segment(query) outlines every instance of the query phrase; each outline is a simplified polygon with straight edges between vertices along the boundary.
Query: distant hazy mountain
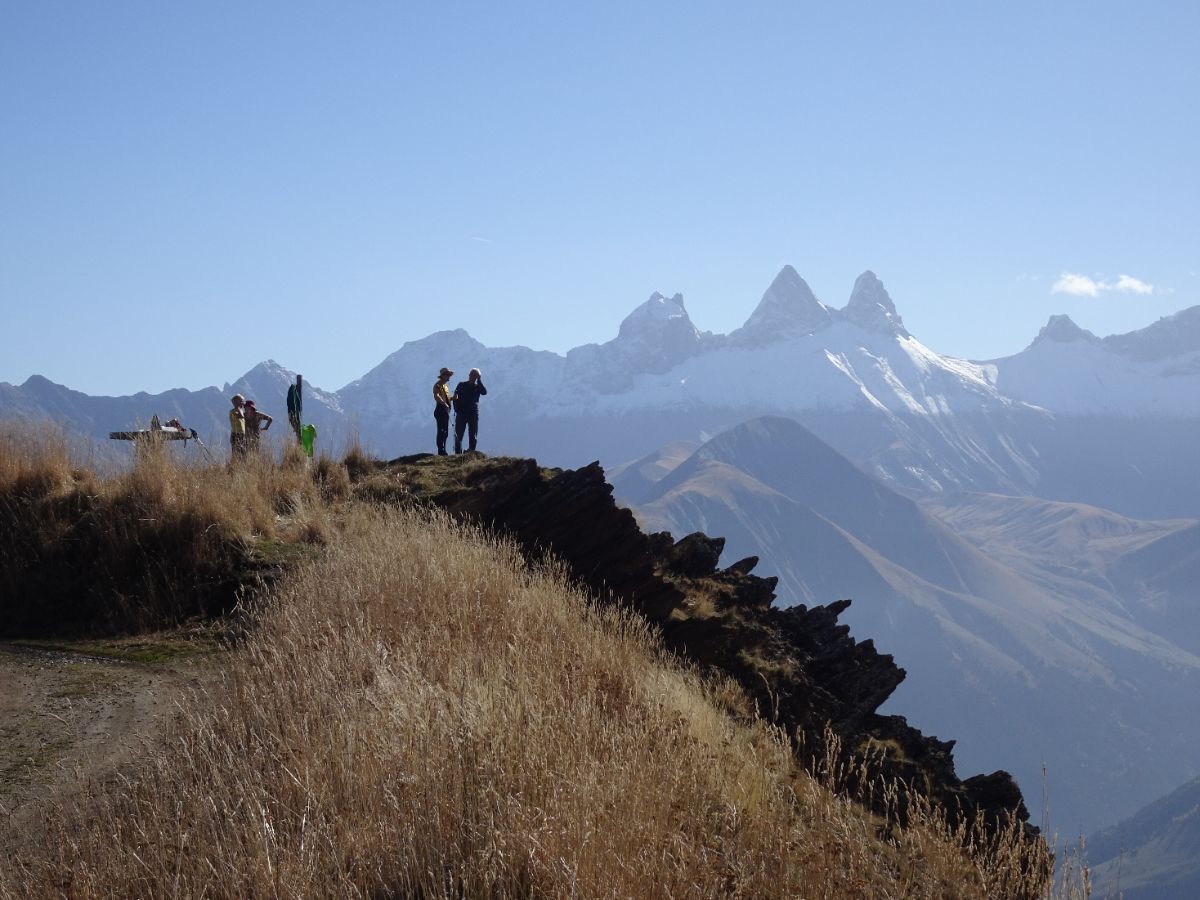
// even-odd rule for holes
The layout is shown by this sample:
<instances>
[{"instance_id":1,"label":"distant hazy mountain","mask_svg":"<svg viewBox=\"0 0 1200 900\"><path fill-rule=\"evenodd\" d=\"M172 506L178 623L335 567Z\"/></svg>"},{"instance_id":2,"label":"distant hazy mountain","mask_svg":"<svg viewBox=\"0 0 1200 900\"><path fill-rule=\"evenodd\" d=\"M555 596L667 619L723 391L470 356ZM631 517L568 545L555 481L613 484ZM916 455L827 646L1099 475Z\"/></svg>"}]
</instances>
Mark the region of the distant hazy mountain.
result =
<instances>
[{"instance_id":1,"label":"distant hazy mountain","mask_svg":"<svg viewBox=\"0 0 1200 900\"><path fill-rule=\"evenodd\" d=\"M1200 896L1200 779L1194 779L1114 826L1089 838L1086 845L1087 859L1092 868L1095 897L1122 897L1126 900L1194 900Z\"/></svg>"},{"instance_id":2,"label":"distant hazy mountain","mask_svg":"<svg viewBox=\"0 0 1200 900\"><path fill-rule=\"evenodd\" d=\"M1136 331L1101 339L1056 316L1024 352L976 363L939 354L913 337L880 279L864 271L841 309L823 303L794 268L785 266L739 328L724 336L699 330L680 297L654 293L622 320L614 338L560 354L521 347L487 347L459 328L410 341L336 393L308 385L304 417L318 426L318 446L338 454L352 435L384 458L432 447L432 384L440 366L483 369L489 393L481 405L481 449L536 457L549 466L639 460L618 473L627 497L671 529L727 535L729 555L762 555L779 575L785 598L806 602L855 597L850 622L899 657L913 674L900 693L904 711L924 710L923 728L965 736L960 753L974 771L1016 766L1028 791L1048 759L1058 812L1098 825L1197 773L1185 768L1200 730L1195 681L1200 639L1200 524L1200 306ZM223 388L95 398L33 376L20 386L0 384L0 418L51 419L107 448L107 432L177 415L219 452L225 451L230 393L250 394L285 427L284 397L295 374L269 360ZM779 421L709 440L763 413L799 420L812 435Z\"/></svg>"},{"instance_id":3,"label":"distant hazy mountain","mask_svg":"<svg viewBox=\"0 0 1200 900\"><path fill-rule=\"evenodd\" d=\"M1200 446L1199 306L1138 331L1099 340L1057 316L1027 350L1008 358L977 364L939 354L912 336L880 279L864 271L841 309L824 304L792 267L786 265L773 280L742 326L725 336L698 330L679 295L653 294L626 317L611 340L577 347L564 355L521 347L487 347L459 328L407 342L366 374L335 393L309 392L309 417L319 426L321 446L338 451L350 433L383 457L431 446L432 384L439 367L482 368L490 392L481 407L481 446L491 452L535 456L548 464L621 463L672 441L699 441L761 413L792 416L884 484L913 495L961 490L1024 494L1095 504L1144 518L1200 515L1200 480L1194 477L1196 446ZM171 392L157 397L89 398L35 378L20 386L0 385L0 414L53 418L100 439L109 431L179 408L215 443L225 435L225 391ZM249 380L265 409L281 409L288 371L267 362L227 388Z\"/></svg>"},{"instance_id":4,"label":"distant hazy mountain","mask_svg":"<svg viewBox=\"0 0 1200 900\"><path fill-rule=\"evenodd\" d=\"M1110 821L1196 771L1193 747L1200 734L1200 658L1142 621L1141 601L1089 583L1081 569L1095 533L1108 536L1109 546L1095 552L1109 565L1188 529L1194 522L1133 523L1097 510L1071 524L1034 505L1023 514L988 509L1006 498L982 498L983 512L975 513L967 498L958 498L946 522L866 474L791 419L768 417L747 422L714 438L672 468L679 450L643 458L614 477L619 495L632 501L647 528L724 535L728 560L759 555L759 571L779 576L779 602L823 603L848 596L855 602L844 618L856 633L870 636L910 672L895 701L920 728L960 738L956 755L969 770L1010 767L1028 794L1039 794L1043 762L1050 772L1052 821L1069 831ZM1000 527L1008 520L1016 533L1034 528L1022 545ZM1036 546L1046 547L1041 568L1034 564ZM1052 571L1054 558L1062 558L1063 574ZM655 485L646 482L668 469ZM1062 551L1075 545L1073 560Z\"/></svg>"},{"instance_id":5,"label":"distant hazy mountain","mask_svg":"<svg viewBox=\"0 0 1200 900\"><path fill-rule=\"evenodd\" d=\"M1176 642L1200 654L1200 522L1190 526L1164 535L1121 556L1110 566L1109 573L1115 587L1124 596L1135 599L1145 610L1141 615L1142 622L1164 634L1173 635Z\"/></svg>"},{"instance_id":6,"label":"distant hazy mountain","mask_svg":"<svg viewBox=\"0 0 1200 900\"><path fill-rule=\"evenodd\" d=\"M214 453L227 455L228 445L230 398L235 392L256 400L259 410L276 417L270 433L279 441L288 429L286 402L287 387L295 382L296 375L270 360L255 367L232 384L195 391L178 389L152 395L145 392L121 397L90 396L61 386L35 375L19 386L0 383L0 418L55 422L76 435L92 441L95 452L102 457L131 456L129 444L108 442L108 432L147 427L152 416L158 415L161 421L177 417L190 428L195 428ZM322 445L340 450L352 421L342 413L337 396L305 384L305 420L316 425Z\"/></svg>"},{"instance_id":7,"label":"distant hazy mountain","mask_svg":"<svg viewBox=\"0 0 1200 900\"><path fill-rule=\"evenodd\" d=\"M926 499L922 506L991 557L1050 591L1070 595L1090 604L1107 607L1185 649L1200 655L1200 523L1192 519L1145 521L1127 518L1103 509L1084 505L993 495L967 494Z\"/></svg>"},{"instance_id":8,"label":"distant hazy mountain","mask_svg":"<svg viewBox=\"0 0 1200 900\"><path fill-rule=\"evenodd\" d=\"M618 462L672 440L694 440L762 412L801 414L821 433L839 436L845 451L885 480L916 491L951 486L1026 487L1035 477L1035 452L1010 434L1011 419L1019 413L1044 420L1045 413L998 393L982 366L937 355L909 334L881 282L869 271L858 279L845 308L838 310L823 305L791 266L780 271L743 327L723 336L699 331L690 320L681 297L654 294L625 319L613 341L576 348L563 356L521 348L487 348L462 331L443 332L405 345L338 395L343 407L360 411L363 433L387 446L427 439L430 383L438 367L450 360L481 367L489 384L498 388L484 403L484 421L492 448L535 453L551 461L575 464L597 458Z\"/></svg>"},{"instance_id":9,"label":"distant hazy mountain","mask_svg":"<svg viewBox=\"0 0 1200 900\"><path fill-rule=\"evenodd\" d=\"M646 457L607 469L607 476L610 483L620 484L623 497L628 501L639 502L643 496L653 491L659 482L689 457L701 445L694 441L676 441L661 448Z\"/></svg>"},{"instance_id":10,"label":"distant hazy mountain","mask_svg":"<svg viewBox=\"0 0 1200 900\"><path fill-rule=\"evenodd\" d=\"M1193 306L1139 330L1101 339L1076 325L1068 316L1053 316L1030 346L1016 355L991 361L985 368L999 391L1062 415L1115 415L1135 417L1200 415L1200 306Z\"/></svg>"}]
</instances>

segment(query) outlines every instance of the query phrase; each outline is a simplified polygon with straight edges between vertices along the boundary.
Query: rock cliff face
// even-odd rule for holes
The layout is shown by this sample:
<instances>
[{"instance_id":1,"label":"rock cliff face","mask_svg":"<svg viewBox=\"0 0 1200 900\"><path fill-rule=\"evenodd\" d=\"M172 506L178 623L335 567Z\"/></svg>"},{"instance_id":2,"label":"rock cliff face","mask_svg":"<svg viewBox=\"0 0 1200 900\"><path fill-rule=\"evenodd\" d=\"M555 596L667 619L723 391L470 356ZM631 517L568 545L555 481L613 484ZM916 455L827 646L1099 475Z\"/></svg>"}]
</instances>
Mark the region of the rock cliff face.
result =
<instances>
[{"instance_id":1,"label":"rock cliff face","mask_svg":"<svg viewBox=\"0 0 1200 900\"><path fill-rule=\"evenodd\" d=\"M905 781L955 814L996 822L1013 813L1024 823L1029 817L1015 782L1005 771L962 780L954 773L952 743L923 735L899 716L881 716L876 711L906 676L890 655L880 654L871 640L856 641L837 619L852 601L782 610L771 606L777 579L752 575L757 559L751 556L721 570L717 567L724 540L697 533L675 540L669 533L644 534L629 511L617 506L598 462L576 470L541 470L533 460L421 456L393 460L361 475L355 487L358 495L383 501L427 503L515 539L533 558L551 550L582 584L603 600L630 605L660 629L665 644L679 655L733 677L758 705L760 714L782 726L813 754L821 753L827 724L848 754L873 750L883 774Z\"/></svg>"}]
</instances>

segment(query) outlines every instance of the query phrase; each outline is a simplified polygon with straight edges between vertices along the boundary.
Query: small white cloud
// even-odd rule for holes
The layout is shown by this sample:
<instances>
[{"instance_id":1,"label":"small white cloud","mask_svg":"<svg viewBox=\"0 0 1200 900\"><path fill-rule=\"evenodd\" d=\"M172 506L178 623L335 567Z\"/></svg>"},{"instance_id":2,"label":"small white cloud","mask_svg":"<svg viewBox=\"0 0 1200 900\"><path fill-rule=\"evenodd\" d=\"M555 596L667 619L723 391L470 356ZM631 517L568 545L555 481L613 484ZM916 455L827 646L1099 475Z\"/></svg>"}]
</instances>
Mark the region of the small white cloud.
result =
<instances>
[{"instance_id":1,"label":"small white cloud","mask_svg":"<svg viewBox=\"0 0 1200 900\"><path fill-rule=\"evenodd\" d=\"M1097 297L1104 285L1084 275L1069 273L1063 273L1051 288L1052 293L1064 293L1076 296L1082 296Z\"/></svg>"},{"instance_id":2,"label":"small white cloud","mask_svg":"<svg viewBox=\"0 0 1200 900\"><path fill-rule=\"evenodd\" d=\"M1063 293L1075 296L1097 297L1102 293L1129 293L1143 295L1150 295L1156 293L1155 286L1130 275L1120 274L1115 282L1094 279L1085 275L1063 272L1051 288L1052 293Z\"/></svg>"},{"instance_id":3,"label":"small white cloud","mask_svg":"<svg viewBox=\"0 0 1200 900\"><path fill-rule=\"evenodd\" d=\"M491 239L485 237L475 236L471 236L470 240L478 242L489 243L494 243Z\"/></svg>"},{"instance_id":4,"label":"small white cloud","mask_svg":"<svg viewBox=\"0 0 1200 900\"><path fill-rule=\"evenodd\" d=\"M1154 292L1153 286L1139 279L1125 274L1120 274L1113 289L1119 292L1124 292L1148 295Z\"/></svg>"}]
</instances>

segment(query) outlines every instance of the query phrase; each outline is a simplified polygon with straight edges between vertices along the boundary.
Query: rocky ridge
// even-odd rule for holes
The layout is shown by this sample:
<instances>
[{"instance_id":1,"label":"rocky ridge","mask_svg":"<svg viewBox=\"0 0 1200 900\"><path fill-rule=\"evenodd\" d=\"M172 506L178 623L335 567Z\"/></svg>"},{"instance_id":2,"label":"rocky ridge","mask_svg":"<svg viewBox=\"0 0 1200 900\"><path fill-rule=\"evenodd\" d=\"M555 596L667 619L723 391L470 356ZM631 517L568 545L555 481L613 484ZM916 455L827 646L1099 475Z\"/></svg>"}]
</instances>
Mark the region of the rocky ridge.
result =
<instances>
[{"instance_id":1,"label":"rocky ridge","mask_svg":"<svg viewBox=\"0 0 1200 900\"><path fill-rule=\"evenodd\" d=\"M755 702L760 713L798 739L798 746L815 755L822 753L827 725L847 753L871 754L884 775L904 781L951 811L997 823L1013 813L1024 823L1029 817L1015 781L1004 771L961 780L954 771L952 742L923 735L901 717L876 712L906 676L890 655L879 653L871 640L855 640L838 620L851 600L820 606L772 607L777 579L754 576L756 556L717 568L724 540L697 533L676 540L668 533L643 534L630 511L617 506L599 463L572 470L541 469L533 459L414 456L366 467L356 473L356 494L382 502L425 503L514 539L534 559L550 550L599 599L632 606L659 629L666 647L680 656L733 678Z\"/></svg>"}]
</instances>

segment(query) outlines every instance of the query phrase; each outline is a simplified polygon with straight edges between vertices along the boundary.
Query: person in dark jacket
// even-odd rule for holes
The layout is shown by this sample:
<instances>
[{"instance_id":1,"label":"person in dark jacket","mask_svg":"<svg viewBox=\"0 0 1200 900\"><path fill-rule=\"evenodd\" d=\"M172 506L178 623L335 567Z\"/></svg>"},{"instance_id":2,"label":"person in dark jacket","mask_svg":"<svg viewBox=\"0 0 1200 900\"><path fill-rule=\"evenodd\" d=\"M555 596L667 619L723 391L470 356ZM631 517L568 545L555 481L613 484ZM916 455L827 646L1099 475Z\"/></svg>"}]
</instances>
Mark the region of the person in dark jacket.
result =
<instances>
[{"instance_id":1,"label":"person in dark jacket","mask_svg":"<svg viewBox=\"0 0 1200 900\"><path fill-rule=\"evenodd\" d=\"M467 381L458 383L453 399L455 414L455 454L463 453L463 436L465 431L469 433L469 451L476 451L479 416L479 398L488 392L482 381L481 373L478 368L471 368Z\"/></svg>"}]
</instances>

